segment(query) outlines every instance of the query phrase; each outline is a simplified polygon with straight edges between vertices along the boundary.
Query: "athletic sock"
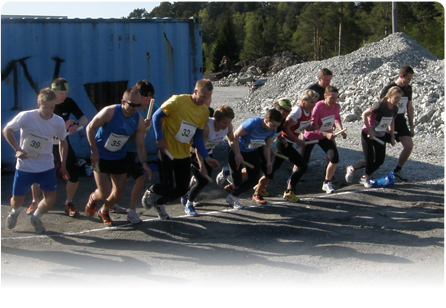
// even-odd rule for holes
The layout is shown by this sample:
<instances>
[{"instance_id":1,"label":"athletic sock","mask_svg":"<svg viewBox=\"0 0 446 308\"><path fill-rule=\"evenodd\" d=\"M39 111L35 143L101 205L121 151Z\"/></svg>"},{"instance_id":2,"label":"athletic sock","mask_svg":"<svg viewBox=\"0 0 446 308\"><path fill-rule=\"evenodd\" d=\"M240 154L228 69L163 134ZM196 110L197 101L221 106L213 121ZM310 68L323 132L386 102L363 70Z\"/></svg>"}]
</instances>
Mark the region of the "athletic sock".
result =
<instances>
[{"instance_id":1,"label":"athletic sock","mask_svg":"<svg viewBox=\"0 0 446 308\"><path fill-rule=\"evenodd\" d=\"M38 209L37 208L33 215L35 218L40 219L42 218L40 217L42 217L44 213L43 213Z\"/></svg>"},{"instance_id":2,"label":"athletic sock","mask_svg":"<svg viewBox=\"0 0 446 308\"><path fill-rule=\"evenodd\" d=\"M398 172L403 168L398 166L397 166L394 170L394 172Z\"/></svg>"},{"instance_id":3,"label":"athletic sock","mask_svg":"<svg viewBox=\"0 0 446 308\"><path fill-rule=\"evenodd\" d=\"M12 208L12 209L11 213L16 214L16 213L20 213L21 209L22 211L22 206L19 207L15 209L16 208Z\"/></svg>"}]
</instances>

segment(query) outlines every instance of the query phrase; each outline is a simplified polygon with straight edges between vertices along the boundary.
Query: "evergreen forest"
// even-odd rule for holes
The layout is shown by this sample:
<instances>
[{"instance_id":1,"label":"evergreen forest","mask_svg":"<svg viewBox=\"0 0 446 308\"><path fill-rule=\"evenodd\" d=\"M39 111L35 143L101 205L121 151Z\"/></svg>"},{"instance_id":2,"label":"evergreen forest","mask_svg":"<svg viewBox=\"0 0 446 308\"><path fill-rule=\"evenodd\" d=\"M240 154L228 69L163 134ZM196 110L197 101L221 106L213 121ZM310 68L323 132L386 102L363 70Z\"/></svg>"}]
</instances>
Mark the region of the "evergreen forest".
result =
<instances>
[{"instance_id":1,"label":"evergreen forest","mask_svg":"<svg viewBox=\"0 0 446 308\"><path fill-rule=\"evenodd\" d=\"M347 54L361 48L364 44L378 41L392 33L392 19L393 7L392 2L162 2L150 12L139 8L131 12L126 18L137 18L170 17L176 19L189 18L196 15L202 19L203 48L203 57L206 73L217 72L223 56L229 57L233 63L247 59L255 59L285 51L295 52L309 61L326 59L335 56ZM422 45L440 59L444 59L444 7L438 2L396 2L397 32L403 32Z\"/></svg>"}]
</instances>

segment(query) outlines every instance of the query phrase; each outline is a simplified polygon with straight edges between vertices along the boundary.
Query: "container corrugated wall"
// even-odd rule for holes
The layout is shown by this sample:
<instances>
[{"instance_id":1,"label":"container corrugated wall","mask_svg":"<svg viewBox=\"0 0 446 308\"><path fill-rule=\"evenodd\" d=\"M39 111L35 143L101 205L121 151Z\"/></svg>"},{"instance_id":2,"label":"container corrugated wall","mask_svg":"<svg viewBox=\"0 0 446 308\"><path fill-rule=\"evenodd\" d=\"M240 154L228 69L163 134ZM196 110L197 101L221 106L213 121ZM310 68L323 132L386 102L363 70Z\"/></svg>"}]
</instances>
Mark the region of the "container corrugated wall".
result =
<instances>
[{"instance_id":1,"label":"container corrugated wall","mask_svg":"<svg viewBox=\"0 0 446 308\"><path fill-rule=\"evenodd\" d=\"M2 127L20 111L36 108L37 90L50 86L54 77L65 77L70 85L69 96L75 100L89 120L104 106L119 102L125 89L134 85L139 80L146 79L152 83L155 89L155 103L159 105L172 95L192 93L196 81L202 78L202 49L201 24L198 18L177 20L173 19L32 19L1 19L1 58L2 72L1 93ZM89 157L89 147L84 133L81 132L69 138L78 157ZM2 163L15 162L14 153L2 137ZM156 146L150 136L146 140L146 147L149 152L156 152Z\"/></svg>"}]
</instances>

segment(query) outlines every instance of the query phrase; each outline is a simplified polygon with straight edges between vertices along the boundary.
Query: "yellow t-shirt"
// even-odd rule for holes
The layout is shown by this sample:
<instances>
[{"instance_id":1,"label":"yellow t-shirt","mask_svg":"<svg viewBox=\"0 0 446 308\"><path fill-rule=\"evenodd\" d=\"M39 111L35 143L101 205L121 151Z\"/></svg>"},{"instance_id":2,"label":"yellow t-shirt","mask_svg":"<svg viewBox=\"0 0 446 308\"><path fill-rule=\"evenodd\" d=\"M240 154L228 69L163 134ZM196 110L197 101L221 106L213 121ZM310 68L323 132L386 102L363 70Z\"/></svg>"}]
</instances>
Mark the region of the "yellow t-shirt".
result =
<instances>
[{"instance_id":1,"label":"yellow t-shirt","mask_svg":"<svg viewBox=\"0 0 446 308\"><path fill-rule=\"evenodd\" d=\"M192 100L189 95L183 94L185 95L174 95L162 104L160 108L167 115L162 120L162 130L163 136L168 148L169 153L175 158L180 159L190 157L190 148L196 129L204 129L209 116L209 110L206 105L197 106Z\"/></svg>"}]
</instances>

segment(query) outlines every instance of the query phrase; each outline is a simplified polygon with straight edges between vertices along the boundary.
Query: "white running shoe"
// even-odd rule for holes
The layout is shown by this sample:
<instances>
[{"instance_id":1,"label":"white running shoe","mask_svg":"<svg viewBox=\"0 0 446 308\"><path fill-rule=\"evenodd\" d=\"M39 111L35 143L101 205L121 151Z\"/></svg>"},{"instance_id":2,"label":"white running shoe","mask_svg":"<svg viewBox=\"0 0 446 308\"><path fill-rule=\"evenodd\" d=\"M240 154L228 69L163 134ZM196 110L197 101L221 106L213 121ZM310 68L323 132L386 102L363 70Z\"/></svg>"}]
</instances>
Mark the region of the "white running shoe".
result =
<instances>
[{"instance_id":1,"label":"white running shoe","mask_svg":"<svg viewBox=\"0 0 446 308\"><path fill-rule=\"evenodd\" d=\"M217 185L222 186L224 185L226 179L229 172L229 168L227 167L223 167L225 168L222 168L221 172L217 175L216 180Z\"/></svg>"},{"instance_id":2,"label":"white running shoe","mask_svg":"<svg viewBox=\"0 0 446 308\"><path fill-rule=\"evenodd\" d=\"M334 193L335 191L334 187L333 186L331 181L328 182L323 184L322 189L323 190L328 194Z\"/></svg>"},{"instance_id":3,"label":"white running shoe","mask_svg":"<svg viewBox=\"0 0 446 308\"><path fill-rule=\"evenodd\" d=\"M126 209L125 209L121 207L117 204L114 204L110 209L111 212L121 214L125 214L127 213Z\"/></svg>"},{"instance_id":4,"label":"white running shoe","mask_svg":"<svg viewBox=\"0 0 446 308\"><path fill-rule=\"evenodd\" d=\"M372 186L372 184L370 182L370 178L365 176L362 176L359 182L359 183L364 185L365 188L371 188Z\"/></svg>"},{"instance_id":5,"label":"white running shoe","mask_svg":"<svg viewBox=\"0 0 446 308\"><path fill-rule=\"evenodd\" d=\"M145 191L141 201L144 208L146 209L150 209L153 207L154 203L154 193L152 193L149 189L145 189L147 190Z\"/></svg>"},{"instance_id":6,"label":"white running shoe","mask_svg":"<svg viewBox=\"0 0 446 308\"><path fill-rule=\"evenodd\" d=\"M129 210L127 214L127 221L133 224L137 224L142 222L142 221L139 217L136 211L137 210Z\"/></svg>"},{"instance_id":7,"label":"white running shoe","mask_svg":"<svg viewBox=\"0 0 446 308\"><path fill-rule=\"evenodd\" d=\"M226 202L230 205L235 209L243 209L244 207L239 201L237 197L236 197L231 194L229 194L226 199Z\"/></svg>"},{"instance_id":8,"label":"white running shoe","mask_svg":"<svg viewBox=\"0 0 446 308\"><path fill-rule=\"evenodd\" d=\"M31 224L34 226L36 234L37 233L42 233L46 231L46 230L42 223L40 219L35 217L33 214L30 219Z\"/></svg>"},{"instance_id":9,"label":"white running shoe","mask_svg":"<svg viewBox=\"0 0 446 308\"><path fill-rule=\"evenodd\" d=\"M156 211L159 218L159 219L163 220L167 220L170 219L170 218L165 209L165 206L163 205L157 205L155 201L154 207L155 211Z\"/></svg>"},{"instance_id":10,"label":"white running shoe","mask_svg":"<svg viewBox=\"0 0 446 308\"><path fill-rule=\"evenodd\" d=\"M353 166L349 166L346 168L346 172L345 179L347 183L352 183L354 175L354 171Z\"/></svg>"}]
</instances>

